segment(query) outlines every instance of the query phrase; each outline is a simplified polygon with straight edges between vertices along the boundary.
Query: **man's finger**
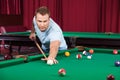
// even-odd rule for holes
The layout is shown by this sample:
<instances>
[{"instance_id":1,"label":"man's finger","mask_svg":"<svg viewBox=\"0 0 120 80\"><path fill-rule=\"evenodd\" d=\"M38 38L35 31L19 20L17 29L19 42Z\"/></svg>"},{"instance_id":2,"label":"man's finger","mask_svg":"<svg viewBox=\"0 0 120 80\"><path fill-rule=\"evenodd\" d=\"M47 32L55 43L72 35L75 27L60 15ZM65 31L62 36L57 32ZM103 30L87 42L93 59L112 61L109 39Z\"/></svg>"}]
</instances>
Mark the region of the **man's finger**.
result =
<instances>
[{"instance_id":1,"label":"man's finger","mask_svg":"<svg viewBox=\"0 0 120 80\"><path fill-rule=\"evenodd\" d=\"M57 64L59 62L57 60L53 60L54 64Z\"/></svg>"}]
</instances>

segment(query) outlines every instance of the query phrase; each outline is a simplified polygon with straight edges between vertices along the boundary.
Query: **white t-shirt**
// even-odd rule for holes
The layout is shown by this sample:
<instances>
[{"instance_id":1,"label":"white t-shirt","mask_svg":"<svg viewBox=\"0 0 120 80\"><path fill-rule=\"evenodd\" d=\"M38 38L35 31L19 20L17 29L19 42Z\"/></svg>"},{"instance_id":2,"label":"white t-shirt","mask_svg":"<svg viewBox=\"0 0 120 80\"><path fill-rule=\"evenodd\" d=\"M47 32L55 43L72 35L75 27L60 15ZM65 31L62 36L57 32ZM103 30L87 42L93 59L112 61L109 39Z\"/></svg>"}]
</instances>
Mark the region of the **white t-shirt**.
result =
<instances>
[{"instance_id":1,"label":"white t-shirt","mask_svg":"<svg viewBox=\"0 0 120 80\"><path fill-rule=\"evenodd\" d=\"M67 49L67 45L63 35L62 31L58 25L50 18L50 22L48 28L45 32L41 32L37 25L35 18L34 16L33 20L33 24L35 29L35 31L37 35L37 36L42 44L42 48L43 50L48 52L49 50L50 42L52 41L59 40L60 41L60 45L59 50L66 50Z\"/></svg>"}]
</instances>

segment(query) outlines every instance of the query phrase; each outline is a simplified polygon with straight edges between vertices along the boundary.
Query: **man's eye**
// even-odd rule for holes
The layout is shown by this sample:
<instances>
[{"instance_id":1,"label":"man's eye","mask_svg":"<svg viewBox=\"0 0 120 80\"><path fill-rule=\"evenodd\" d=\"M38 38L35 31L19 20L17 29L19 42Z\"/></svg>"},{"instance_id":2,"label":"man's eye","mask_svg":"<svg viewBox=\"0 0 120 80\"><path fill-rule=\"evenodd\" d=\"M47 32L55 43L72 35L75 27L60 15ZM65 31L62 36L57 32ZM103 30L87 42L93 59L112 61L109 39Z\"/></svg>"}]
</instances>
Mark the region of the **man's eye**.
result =
<instances>
[{"instance_id":1,"label":"man's eye","mask_svg":"<svg viewBox=\"0 0 120 80\"><path fill-rule=\"evenodd\" d=\"M48 21L44 21L44 23L46 22Z\"/></svg>"}]
</instances>

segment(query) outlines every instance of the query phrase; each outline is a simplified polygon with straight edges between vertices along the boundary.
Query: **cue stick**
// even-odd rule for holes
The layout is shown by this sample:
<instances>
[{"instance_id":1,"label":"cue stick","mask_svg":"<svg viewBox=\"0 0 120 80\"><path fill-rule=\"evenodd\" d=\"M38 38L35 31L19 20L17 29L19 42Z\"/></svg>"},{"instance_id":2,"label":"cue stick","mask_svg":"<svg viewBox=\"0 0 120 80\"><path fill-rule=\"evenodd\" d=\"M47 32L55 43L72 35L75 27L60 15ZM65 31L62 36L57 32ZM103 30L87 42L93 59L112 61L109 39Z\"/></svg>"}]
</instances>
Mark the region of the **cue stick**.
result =
<instances>
[{"instance_id":1,"label":"cue stick","mask_svg":"<svg viewBox=\"0 0 120 80\"><path fill-rule=\"evenodd\" d=\"M45 54L41 48L36 40L34 40L35 43L38 48L45 58L47 58Z\"/></svg>"}]
</instances>

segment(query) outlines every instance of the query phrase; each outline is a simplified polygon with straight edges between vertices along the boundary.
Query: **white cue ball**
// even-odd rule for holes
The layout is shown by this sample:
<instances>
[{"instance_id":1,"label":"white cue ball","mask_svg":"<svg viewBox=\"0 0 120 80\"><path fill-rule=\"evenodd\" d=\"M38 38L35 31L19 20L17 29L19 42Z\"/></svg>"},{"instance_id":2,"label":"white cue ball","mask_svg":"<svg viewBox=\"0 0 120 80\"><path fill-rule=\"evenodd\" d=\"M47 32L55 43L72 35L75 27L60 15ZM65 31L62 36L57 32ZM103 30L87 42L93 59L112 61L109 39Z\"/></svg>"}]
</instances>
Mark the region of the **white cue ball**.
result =
<instances>
[{"instance_id":1,"label":"white cue ball","mask_svg":"<svg viewBox=\"0 0 120 80\"><path fill-rule=\"evenodd\" d=\"M47 64L49 65L53 65L53 60L47 60Z\"/></svg>"},{"instance_id":2,"label":"white cue ball","mask_svg":"<svg viewBox=\"0 0 120 80\"><path fill-rule=\"evenodd\" d=\"M93 57L91 56L87 56L87 59L91 59Z\"/></svg>"}]
</instances>

